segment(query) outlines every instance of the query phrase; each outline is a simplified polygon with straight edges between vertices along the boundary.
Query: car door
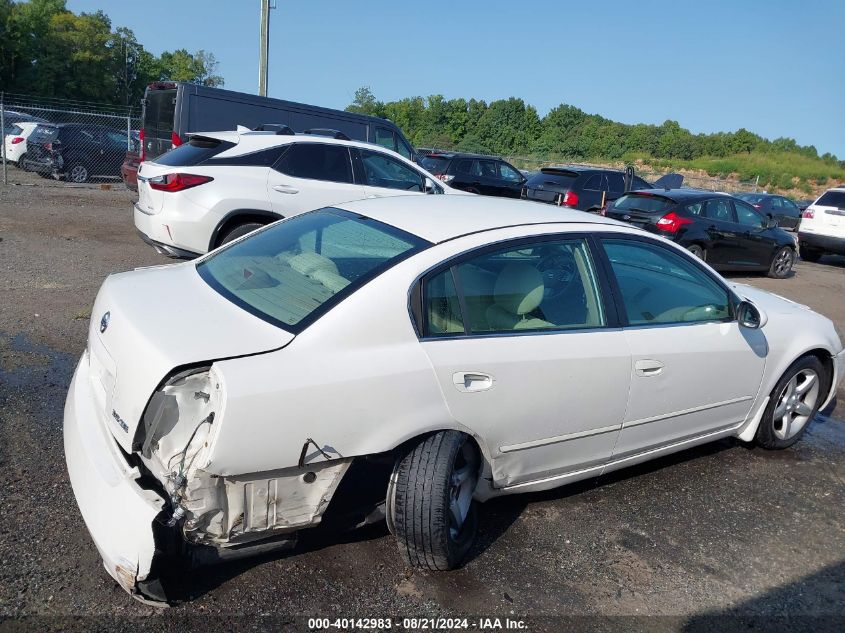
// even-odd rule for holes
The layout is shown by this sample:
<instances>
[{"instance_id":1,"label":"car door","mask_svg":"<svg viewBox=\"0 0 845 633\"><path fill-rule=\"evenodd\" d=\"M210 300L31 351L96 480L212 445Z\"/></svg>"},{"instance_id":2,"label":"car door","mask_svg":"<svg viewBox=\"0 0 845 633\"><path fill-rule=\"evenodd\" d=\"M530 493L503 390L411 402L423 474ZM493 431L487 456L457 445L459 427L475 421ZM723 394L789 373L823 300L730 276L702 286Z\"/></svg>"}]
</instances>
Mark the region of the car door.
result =
<instances>
[{"instance_id":1,"label":"car door","mask_svg":"<svg viewBox=\"0 0 845 633\"><path fill-rule=\"evenodd\" d=\"M473 169L477 179L479 192L484 195L497 196L502 196L502 183L498 175L498 170L496 161L489 159L475 159Z\"/></svg>"},{"instance_id":2,"label":"car door","mask_svg":"<svg viewBox=\"0 0 845 633\"><path fill-rule=\"evenodd\" d=\"M764 267L768 268L777 245L768 228L768 218L759 212L751 205L736 198L733 202L739 228L737 232L739 246L734 264L743 266Z\"/></svg>"},{"instance_id":3,"label":"car door","mask_svg":"<svg viewBox=\"0 0 845 633\"><path fill-rule=\"evenodd\" d=\"M500 182L500 195L513 198L520 198L523 185L526 180L520 172L516 168L504 161L497 161L498 175Z\"/></svg>"},{"instance_id":4,"label":"car door","mask_svg":"<svg viewBox=\"0 0 845 633\"><path fill-rule=\"evenodd\" d=\"M737 227L733 207L727 197L718 197L706 200L704 204L704 225L709 241L706 256L708 263L715 266L729 266L737 257L738 243Z\"/></svg>"},{"instance_id":5,"label":"car door","mask_svg":"<svg viewBox=\"0 0 845 633\"><path fill-rule=\"evenodd\" d=\"M353 153L353 159L361 174L360 179L364 186L365 197L370 198L408 194L422 194L426 192L426 177L422 172L417 170L397 159L379 151L354 148Z\"/></svg>"},{"instance_id":6,"label":"car door","mask_svg":"<svg viewBox=\"0 0 845 633\"><path fill-rule=\"evenodd\" d=\"M623 332L616 326L615 312L604 309L609 292L602 287L587 240L583 235L558 235L547 239L527 238L471 252L432 271L421 282L422 346L429 357L453 419L485 438L492 462L494 485L505 486L564 475L571 472L600 467L610 458L624 416L630 372L630 358Z\"/></svg>"},{"instance_id":7,"label":"car door","mask_svg":"<svg viewBox=\"0 0 845 633\"><path fill-rule=\"evenodd\" d=\"M600 209L601 207L603 193L607 191L607 183L604 174L593 174L585 181L582 192L579 195L577 207L578 209L587 211Z\"/></svg>"},{"instance_id":8,"label":"car door","mask_svg":"<svg viewBox=\"0 0 845 633\"><path fill-rule=\"evenodd\" d=\"M797 230L800 220L801 212L797 205L791 200L781 197L781 214L779 218L779 226L789 230Z\"/></svg>"},{"instance_id":9,"label":"car door","mask_svg":"<svg viewBox=\"0 0 845 633\"><path fill-rule=\"evenodd\" d=\"M605 236L601 240L620 302L626 343L632 355L629 397L622 429L613 456L614 461L662 446L740 426L749 413L760 386L768 348L762 331L741 328L734 316L732 294L722 281L703 267L691 256L644 236Z\"/></svg>"},{"instance_id":10,"label":"car door","mask_svg":"<svg viewBox=\"0 0 845 633\"><path fill-rule=\"evenodd\" d=\"M364 187L354 181L351 157L348 147L344 145L312 142L293 143L268 172L267 183L267 192L273 211L284 217L364 197Z\"/></svg>"}]
</instances>

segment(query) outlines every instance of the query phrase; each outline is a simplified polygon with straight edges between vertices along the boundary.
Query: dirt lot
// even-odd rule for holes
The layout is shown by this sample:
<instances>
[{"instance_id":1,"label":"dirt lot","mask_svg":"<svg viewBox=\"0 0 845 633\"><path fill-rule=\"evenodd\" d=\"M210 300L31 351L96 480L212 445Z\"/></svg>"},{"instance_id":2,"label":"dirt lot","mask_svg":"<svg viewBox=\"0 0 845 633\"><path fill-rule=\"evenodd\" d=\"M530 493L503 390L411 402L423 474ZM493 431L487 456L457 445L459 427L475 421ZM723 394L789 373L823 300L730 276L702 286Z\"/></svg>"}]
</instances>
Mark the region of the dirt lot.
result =
<instances>
[{"instance_id":1,"label":"dirt lot","mask_svg":"<svg viewBox=\"0 0 845 633\"><path fill-rule=\"evenodd\" d=\"M549 616L591 616L574 622L601 628L723 630L747 616L744 626L845 630L845 393L840 389L837 408L818 417L801 443L784 452L767 452L727 440L560 490L493 501L482 507L480 539L465 566L456 572L435 574L404 569L393 540L382 525L341 538L312 538L292 552L205 570L184 586L186 603L163 611L134 602L106 574L77 509L65 472L61 428L63 403L75 363L83 349L93 298L104 277L111 272L168 262L135 237L129 193L42 183L0 190L0 500L0 617L31 616L22 623L56 630L96 624L111 630L148 628L175 630L200 622L206 627L229 629L243 616L263 616L275 628L305 629L301 616L362 617L450 615L532 617L530 630L561 630L561 621ZM818 264L799 263L793 277L782 282L754 276L746 281L809 305L832 318L845 330L845 258L825 258ZM72 621L57 618L84 615L92 619ZM23 624L11 618L4 629Z\"/></svg>"}]
</instances>

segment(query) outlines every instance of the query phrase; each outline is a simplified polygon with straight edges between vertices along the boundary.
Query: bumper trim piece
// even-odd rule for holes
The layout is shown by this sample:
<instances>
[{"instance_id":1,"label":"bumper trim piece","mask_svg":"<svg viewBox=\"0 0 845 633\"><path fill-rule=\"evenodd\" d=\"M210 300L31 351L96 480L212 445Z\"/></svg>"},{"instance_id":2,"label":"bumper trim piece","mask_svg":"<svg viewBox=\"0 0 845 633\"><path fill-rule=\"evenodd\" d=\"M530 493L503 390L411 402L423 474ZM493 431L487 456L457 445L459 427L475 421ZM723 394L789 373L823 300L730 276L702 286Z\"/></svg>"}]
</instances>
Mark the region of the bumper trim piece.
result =
<instances>
[{"instance_id":1,"label":"bumper trim piece","mask_svg":"<svg viewBox=\"0 0 845 633\"><path fill-rule=\"evenodd\" d=\"M190 251L161 243L152 239L142 231L138 229L136 229L141 239L146 243L154 248L158 252L171 258L184 259L194 259L200 256L200 254Z\"/></svg>"}]
</instances>

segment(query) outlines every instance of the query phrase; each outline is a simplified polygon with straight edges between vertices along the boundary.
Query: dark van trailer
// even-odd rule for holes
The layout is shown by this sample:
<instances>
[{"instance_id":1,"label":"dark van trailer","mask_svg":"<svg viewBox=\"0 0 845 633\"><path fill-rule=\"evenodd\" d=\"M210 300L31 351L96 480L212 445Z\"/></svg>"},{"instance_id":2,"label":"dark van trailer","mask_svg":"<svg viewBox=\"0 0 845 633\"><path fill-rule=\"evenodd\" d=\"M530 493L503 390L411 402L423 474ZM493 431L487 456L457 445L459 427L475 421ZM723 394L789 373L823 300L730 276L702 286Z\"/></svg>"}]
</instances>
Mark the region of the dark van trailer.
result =
<instances>
[{"instance_id":1,"label":"dark van trailer","mask_svg":"<svg viewBox=\"0 0 845 633\"><path fill-rule=\"evenodd\" d=\"M146 88L143 104L141 139L142 151L141 160L150 160L186 141L188 133L228 130L234 130L238 124L253 129L262 124L285 124L297 133L311 129L329 129L341 132L351 139L374 143L396 151L407 158L415 157L414 149L396 125L388 120L365 115L182 82L154 82Z\"/></svg>"}]
</instances>

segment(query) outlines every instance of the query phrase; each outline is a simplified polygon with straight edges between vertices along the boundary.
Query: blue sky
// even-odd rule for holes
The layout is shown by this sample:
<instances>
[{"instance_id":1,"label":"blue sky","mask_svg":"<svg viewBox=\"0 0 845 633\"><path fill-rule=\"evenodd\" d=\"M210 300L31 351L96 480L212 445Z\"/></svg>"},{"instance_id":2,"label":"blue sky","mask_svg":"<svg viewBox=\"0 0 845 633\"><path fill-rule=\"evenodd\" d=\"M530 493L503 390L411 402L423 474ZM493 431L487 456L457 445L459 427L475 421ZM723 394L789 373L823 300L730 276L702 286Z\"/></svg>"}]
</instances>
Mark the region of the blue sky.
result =
<instances>
[{"instance_id":1,"label":"blue sky","mask_svg":"<svg viewBox=\"0 0 845 633\"><path fill-rule=\"evenodd\" d=\"M626 123L660 123L670 118L695 132L731 131L743 127L766 137L788 136L845 159L845 1L841 0L616 1L594 2L512 0L404 2L400 0L338 0L308 1L276 0L277 8L271 12L269 96L338 108L347 106L357 88L367 84L381 101L431 94L491 100L516 96L535 106L542 115L561 102ZM103 9L117 26L128 26L149 51L205 49L214 53L228 89L257 92L259 0L67 0L67 7L76 12Z\"/></svg>"}]
</instances>

